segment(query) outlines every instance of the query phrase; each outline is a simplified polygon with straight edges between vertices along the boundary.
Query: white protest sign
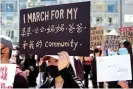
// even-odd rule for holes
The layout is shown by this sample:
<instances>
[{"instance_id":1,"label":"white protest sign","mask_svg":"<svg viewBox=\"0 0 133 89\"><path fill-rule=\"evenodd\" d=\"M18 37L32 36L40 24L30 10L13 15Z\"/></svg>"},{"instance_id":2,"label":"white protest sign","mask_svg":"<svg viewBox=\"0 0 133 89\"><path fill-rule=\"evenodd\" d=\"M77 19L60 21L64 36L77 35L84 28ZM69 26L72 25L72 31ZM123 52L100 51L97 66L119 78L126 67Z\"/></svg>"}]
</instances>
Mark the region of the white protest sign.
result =
<instances>
[{"instance_id":1,"label":"white protest sign","mask_svg":"<svg viewBox=\"0 0 133 89\"><path fill-rule=\"evenodd\" d=\"M16 71L16 64L0 64L0 88L7 88L5 89L9 88L13 88L14 79Z\"/></svg>"},{"instance_id":2,"label":"white protest sign","mask_svg":"<svg viewBox=\"0 0 133 89\"><path fill-rule=\"evenodd\" d=\"M112 81L127 80L132 80L131 70L130 55L128 54L126 55L117 55L113 56L99 57L96 58L97 66L97 81L99 82Z\"/></svg>"}]
</instances>

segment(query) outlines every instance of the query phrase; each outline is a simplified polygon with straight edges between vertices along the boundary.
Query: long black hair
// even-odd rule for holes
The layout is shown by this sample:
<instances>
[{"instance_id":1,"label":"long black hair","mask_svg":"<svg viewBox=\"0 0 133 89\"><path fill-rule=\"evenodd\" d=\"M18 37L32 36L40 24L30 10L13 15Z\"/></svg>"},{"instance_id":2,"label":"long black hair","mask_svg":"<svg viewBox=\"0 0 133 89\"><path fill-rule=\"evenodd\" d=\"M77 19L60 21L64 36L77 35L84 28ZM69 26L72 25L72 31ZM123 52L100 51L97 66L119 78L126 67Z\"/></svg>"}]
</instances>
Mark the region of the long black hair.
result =
<instances>
[{"instance_id":1,"label":"long black hair","mask_svg":"<svg viewBox=\"0 0 133 89\"><path fill-rule=\"evenodd\" d=\"M126 40L126 41L123 42L124 47L127 48L129 55L130 53L131 63L132 75L133 77L133 57L132 46L130 42Z\"/></svg>"},{"instance_id":2,"label":"long black hair","mask_svg":"<svg viewBox=\"0 0 133 89\"><path fill-rule=\"evenodd\" d=\"M129 56L133 56L132 51L132 46L130 42L128 41L124 41L123 44L126 49L127 47L128 53L131 55Z\"/></svg>"},{"instance_id":3,"label":"long black hair","mask_svg":"<svg viewBox=\"0 0 133 89\"><path fill-rule=\"evenodd\" d=\"M98 56L101 56L102 52L103 51L97 48L95 48L94 50L94 58L96 56L95 53L98 53L99 51L100 55Z\"/></svg>"}]
</instances>

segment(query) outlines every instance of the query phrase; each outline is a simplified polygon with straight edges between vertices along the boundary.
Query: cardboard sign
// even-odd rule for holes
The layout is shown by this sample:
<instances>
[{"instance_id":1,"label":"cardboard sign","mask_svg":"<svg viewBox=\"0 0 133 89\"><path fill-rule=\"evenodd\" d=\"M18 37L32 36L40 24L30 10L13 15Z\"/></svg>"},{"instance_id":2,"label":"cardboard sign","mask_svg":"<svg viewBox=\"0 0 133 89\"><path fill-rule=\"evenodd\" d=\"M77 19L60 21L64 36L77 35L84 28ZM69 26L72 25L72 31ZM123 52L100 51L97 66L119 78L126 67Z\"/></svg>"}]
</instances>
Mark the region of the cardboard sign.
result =
<instances>
[{"instance_id":1,"label":"cardboard sign","mask_svg":"<svg viewBox=\"0 0 133 89\"><path fill-rule=\"evenodd\" d=\"M123 27L119 29L119 33L121 37L121 40L127 40L131 42L133 45L133 26L131 27Z\"/></svg>"},{"instance_id":2,"label":"cardboard sign","mask_svg":"<svg viewBox=\"0 0 133 89\"><path fill-rule=\"evenodd\" d=\"M90 43L89 45L90 39L90 1L86 2L84 2L69 4L58 5L52 6L40 7L36 8L26 9L20 11L20 50L21 54L25 54L26 53L30 54L47 55L57 55L58 52L63 51L67 51L70 55L75 56L85 56L89 55Z\"/></svg>"},{"instance_id":3,"label":"cardboard sign","mask_svg":"<svg viewBox=\"0 0 133 89\"><path fill-rule=\"evenodd\" d=\"M102 27L98 26L100 27L92 27L91 30L90 45L91 47L95 48L97 46L101 46L104 40L104 27L100 26Z\"/></svg>"},{"instance_id":4,"label":"cardboard sign","mask_svg":"<svg viewBox=\"0 0 133 89\"><path fill-rule=\"evenodd\" d=\"M13 88L14 79L16 71L16 64L0 64L0 88L1 88L5 89L3 88L8 89L9 87L9 89Z\"/></svg>"},{"instance_id":5,"label":"cardboard sign","mask_svg":"<svg viewBox=\"0 0 133 89\"><path fill-rule=\"evenodd\" d=\"M103 47L112 49L114 50L117 50L119 48L120 36L116 35L107 35L106 37L105 44L104 42L105 46Z\"/></svg>"},{"instance_id":6,"label":"cardboard sign","mask_svg":"<svg viewBox=\"0 0 133 89\"><path fill-rule=\"evenodd\" d=\"M112 81L116 81L125 80L123 81L128 80L132 80L131 69L130 55L128 54L126 55L117 55L113 56L99 57L96 58L97 66L97 81L99 82Z\"/></svg>"}]
</instances>

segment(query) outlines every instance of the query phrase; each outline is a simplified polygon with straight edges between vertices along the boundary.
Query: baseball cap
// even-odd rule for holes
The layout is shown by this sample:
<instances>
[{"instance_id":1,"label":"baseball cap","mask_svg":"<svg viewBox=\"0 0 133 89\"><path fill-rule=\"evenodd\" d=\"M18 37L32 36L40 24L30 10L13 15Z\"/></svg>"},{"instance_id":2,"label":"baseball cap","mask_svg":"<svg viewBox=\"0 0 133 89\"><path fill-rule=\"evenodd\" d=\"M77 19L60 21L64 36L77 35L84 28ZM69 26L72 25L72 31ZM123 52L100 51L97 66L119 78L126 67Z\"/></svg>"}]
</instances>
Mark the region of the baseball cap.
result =
<instances>
[{"instance_id":1,"label":"baseball cap","mask_svg":"<svg viewBox=\"0 0 133 89\"><path fill-rule=\"evenodd\" d=\"M59 59L58 55L46 55L42 58L43 60L44 61L45 61L49 59L49 58L53 58L57 60Z\"/></svg>"},{"instance_id":2,"label":"baseball cap","mask_svg":"<svg viewBox=\"0 0 133 89\"><path fill-rule=\"evenodd\" d=\"M7 47L9 47L12 51L13 49L13 47L12 42L10 38L4 35L0 35L0 43L1 43Z\"/></svg>"}]
</instances>

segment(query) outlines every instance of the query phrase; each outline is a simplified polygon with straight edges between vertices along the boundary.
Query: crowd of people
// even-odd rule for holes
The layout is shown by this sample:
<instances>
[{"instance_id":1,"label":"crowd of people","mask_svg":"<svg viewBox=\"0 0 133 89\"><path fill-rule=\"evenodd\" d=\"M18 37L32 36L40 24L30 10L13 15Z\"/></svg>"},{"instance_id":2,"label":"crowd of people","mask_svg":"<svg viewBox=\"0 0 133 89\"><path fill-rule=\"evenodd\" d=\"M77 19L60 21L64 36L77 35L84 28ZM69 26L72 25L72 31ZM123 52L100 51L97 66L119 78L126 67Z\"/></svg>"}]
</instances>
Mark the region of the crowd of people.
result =
<instances>
[{"instance_id":1,"label":"crowd of people","mask_svg":"<svg viewBox=\"0 0 133 89\"><path fill-rule=\"evenodd\" d=\"M89 81L92 81L93 88L104 88L105 86L104 87L105 82L108 84L108 88L133 88L133 80L129 81L121 81L107 82L109 81L102 82L97 83L97 72L96 61L96 57L104 56L108 56L113 55L107 48L103 48L100 46L95 47L97 48L91 49L90 50L90 56L69 56L69 53L65 51L62 51L60 52L56 55L47 55L41 56L30 54L20 55L20 51L18 46L13 47L11 40L8 37L4 36L0 36L0 52L1 52L0 56L1 64L15 64L17 65L15 78L14 79L13 87L16 88L89 88ZM133 53L132 46L130 42L126 40L120 42L118 52L117 50L117 55L126 54L125 52L129 52L127 53L130 54L131 64L131 68L133 72ZM39 83L37 82L38 80L39 78ZM133 77L133 73L132 71L132 75Z\"/></svg>"}]
</instances>

